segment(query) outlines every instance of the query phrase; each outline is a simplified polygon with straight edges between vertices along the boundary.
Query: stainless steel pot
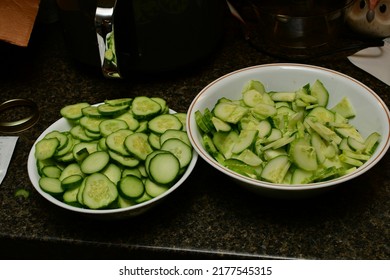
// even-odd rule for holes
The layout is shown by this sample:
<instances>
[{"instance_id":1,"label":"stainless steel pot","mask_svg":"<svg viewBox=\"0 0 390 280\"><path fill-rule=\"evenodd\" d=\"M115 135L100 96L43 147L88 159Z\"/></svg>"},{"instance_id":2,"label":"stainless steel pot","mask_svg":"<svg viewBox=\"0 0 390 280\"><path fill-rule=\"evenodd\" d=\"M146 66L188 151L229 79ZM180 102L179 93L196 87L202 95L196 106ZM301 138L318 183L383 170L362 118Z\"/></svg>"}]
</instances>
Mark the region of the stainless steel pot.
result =
<instances>
[{"instance_id":1,"label":"stainless steel pot","mask_svg":"<svg viewBox=\"0 0 390 280\"><path fill-rule=\"evenodd\" d=\"M189 66L200 61L210 55L217 47L222 34L223 24L223 18L226 10L226 2L222 0L82 0L57 0L58 5L67 43L73 55L79 60L85 63L102 67L104 76L110 78L127 77L137 74L146 74L166 72Z\"/></svg>"}]
</instances>

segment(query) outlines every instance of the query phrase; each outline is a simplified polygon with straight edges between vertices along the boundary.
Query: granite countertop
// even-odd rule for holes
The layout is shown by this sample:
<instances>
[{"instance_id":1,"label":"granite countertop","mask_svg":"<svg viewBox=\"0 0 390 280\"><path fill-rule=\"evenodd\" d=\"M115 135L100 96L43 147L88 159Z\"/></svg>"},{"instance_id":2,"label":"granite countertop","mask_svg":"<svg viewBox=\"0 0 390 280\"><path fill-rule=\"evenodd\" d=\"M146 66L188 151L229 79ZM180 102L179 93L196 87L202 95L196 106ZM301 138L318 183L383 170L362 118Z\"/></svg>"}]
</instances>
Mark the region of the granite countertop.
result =
<instances>
[{"instance_id":1,"label":"granite countertop","mask_svg":"<svg viewBox=\"0 0 390 280\"><path fill-rule=\"evenodd\" d=\"M234 182L199 159L195 169L186 182L163 203L139 217L116 221L92 220L63 210L45 200L34 189L27 174L27 158L35 139L51 124L59 118L59 111L64 104L85 101L94 104L106 99L143 95L157 95L166 99L170 107L177 111L186 111L192 100L202 88L215 79L227 73L244 67L261 64L288 61L265 55L257 51L244 40L239 26L230 21L223 40L216 53L201 65L178 74L143 80L108 80L103 78L101 73L79 64L67 52L60 27L57 23L38 26L34 31L31 45L26 49L15 48L4 44L0 44L0 102L15 98L26 98L35 101L39 106L41 114L39 122L30 129L16 134L19 138L6 176L0 187L0 257L5 258L89 258L93 259L122 258L130 259L171 258L218 258L379 259L390 259L389 239L390 163L389 153L373 168L357 179L344 183L334 190L313 198L300 200L279 200L262 197L242 189ZM389 105L390 87L351 64L344 53L303 62L330 68L345 73L369 86ZM14 192L19 189L26 189L31 193L28 198L16 197Z\"/></svg>"}]
</instances>

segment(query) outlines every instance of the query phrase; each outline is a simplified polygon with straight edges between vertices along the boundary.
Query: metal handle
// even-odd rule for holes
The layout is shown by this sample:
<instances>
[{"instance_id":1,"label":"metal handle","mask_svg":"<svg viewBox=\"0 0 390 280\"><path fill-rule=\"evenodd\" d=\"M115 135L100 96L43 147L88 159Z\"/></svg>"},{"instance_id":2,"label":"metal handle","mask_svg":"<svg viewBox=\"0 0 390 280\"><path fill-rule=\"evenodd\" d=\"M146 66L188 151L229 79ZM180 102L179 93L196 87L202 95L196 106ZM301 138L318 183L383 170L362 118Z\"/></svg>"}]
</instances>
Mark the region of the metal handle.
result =
<instances>
[{"instance_id":1,"label":"metal handle","mask_svg":"<svg viewBox=\"0 0 390 280\"><path fill-rule=\"evenodd\" d=\"M97 39L102 70L104 76L108 78L121 78L119 70L115 46L114 29L114 11L116 4L117 0L97 0L97 6L95 16L95 26L97 35Z\"/></svg>"}]
</instances>

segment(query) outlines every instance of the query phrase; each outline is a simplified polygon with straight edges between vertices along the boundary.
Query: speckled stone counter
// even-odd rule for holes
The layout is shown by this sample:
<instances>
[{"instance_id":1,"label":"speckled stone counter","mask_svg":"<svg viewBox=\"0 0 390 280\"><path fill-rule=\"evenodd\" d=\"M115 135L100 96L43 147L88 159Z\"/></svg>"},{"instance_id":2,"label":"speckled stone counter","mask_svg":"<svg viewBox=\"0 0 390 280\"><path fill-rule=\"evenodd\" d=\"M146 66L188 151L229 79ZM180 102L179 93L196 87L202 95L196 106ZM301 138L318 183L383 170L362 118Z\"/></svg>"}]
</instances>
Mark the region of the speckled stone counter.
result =
<instances>
[{"instance_id":1,"label":"speckled stone counter","mask_svg":"<svg viewBox=\"0 0 390 280\"><path fill-rule=\"evenodd\" d=\"M199 159L195 169L186 182L158 207L138 217L117 221L104 221L92 220L63 210L45 200L34 189L28 177L27 166L28 154L36 138L51 124L59 118L59 110L66 104L84 100L93 104L108 99L137 95L160 96L166 99L170 107L177 111L186 111L192 100L202 88L215 79L229 72L252 65L286 61L267 56L255 50L244 40L239 26L229 21L224 39L216 53L198 67L157 78L128 80L108 80L103 78L100 72L77 63L67 52L59 24L39 25L34 31L32 42L26 50L0 44L0 102L15 98L27 98L37 102L41 113L39 122L30 129L16 134L19 138L6 176L0 187L0 257L5 258L87 258L96 259L119 258L133 259L140 258L254 258L353 259L390 259L389 239L390 179L389 175L390 159L388 154L373 168L357 179L344 183L334 190L313 198L300 200L274 200L258 196L240 188L237 184ZM343 53L305 62L337 70L359 80L371 88L389 105L390 87L352 65ZM30 193L29 198L15 197L17 189L27 189Z\"/></svg>"}]
</instances>

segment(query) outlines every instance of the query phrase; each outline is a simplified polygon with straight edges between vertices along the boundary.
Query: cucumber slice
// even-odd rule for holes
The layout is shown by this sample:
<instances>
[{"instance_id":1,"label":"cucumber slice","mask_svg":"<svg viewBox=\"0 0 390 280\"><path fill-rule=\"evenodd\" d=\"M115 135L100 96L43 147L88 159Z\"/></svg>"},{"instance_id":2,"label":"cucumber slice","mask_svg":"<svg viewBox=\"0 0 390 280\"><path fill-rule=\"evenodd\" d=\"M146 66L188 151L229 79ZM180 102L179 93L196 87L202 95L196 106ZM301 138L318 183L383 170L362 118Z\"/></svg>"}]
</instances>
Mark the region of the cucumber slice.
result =
<instances>
[{"instance_id":1,"label":"cucumber slice","mask_svg":"<svg viewBox=\"0 0 390 280\"><path fill-rule=\"evenodd\" d=\"M150 145L148 139L148 135L144 133L136 132L126 137L124 144L125 147L130 154L141 160L145 160L148 155L152 152L153 152L153 148Z\"/></svg>"},{"instance_id":2,"label":"cucumber slice","mask_svg":"<svg viewBox=\"0 0 390 280\"><path fill-rule=\"evenodd\" d=\"M242 93L243 93L249 90L251 90L253 89L261 93L265 93L266 92L265 89L264 84L257 80L250 80L243 86Z\"/></svg>"},{"instance_id":3,"label":"cucumber slice","mask_svg":"<svg viewBox=\"0 0 390 280\"><path fill-rule=\"evenodd\" d=\"M113 151L109 150L106 151L109 153L111 159L115 162L125 167L135 167L139 165L140 161L140 160L132 156L123 156Z\"/></svg>"},{"instance_id":4,"label":"cucumber slice","mask_svg":"<svg viewBox=\"0 0 390 280\"><path fill-rule=\"evenodd\" d=\"M235 144L238 140L239 134L235 131L233 130L228 133L217 132L213 134L213 138L212 139L215 146L222 154L226 159L230 158L231 157L233 153L232 151Z\"/></svg>"},{"instance_id":5,"label":"cucumber slice","mask_svg":"<svg viewBox=\"0 0 390 280\"><path fill-rule=\"evenodd\" d=\"M151 97L151 99L160 105L161 109L161 114L165 114L169 113L169 106L168 108L166 100L160 97Z\"/></svg>"},{"instance_id":6,"label":"cucumber slice","mask_svg":"<svg viewBox=\"0 0 390 280\"><path fill-rule=\"evenodd\" d=\"M88 106L81 109L81 111L83 116L92 117L90 118L95 118L100 119L98 118L103 118L103 115L98 111L97 106Z\"/></svg>"},{"instance_id":7,"label":"cucumber slice","mask_svg":"<svg viewBox=\"0 0 390 280\"><path fill-rule=\"evenodd\" d=\"M275 92L271 94L270 95L273 101L282 102L293 102L296 98L296 93L294 92Z\"/></svg>"},{"instance_id":8,"label":"cucumber slice","mask_svg":"<svg viewBox=\"0 0 390 280\"><path fill-rule=\"evenodd\" d=\"M261 178L265 180L266 181L273 183L282 183L290 167L291 163L288 156L286 155L280 155L270 160L264 167L264 168L261 173Z\"/></svg>"},{"instance_id":9,"label":"cucumber slice","mask_svg":"<svg viewBox=\"0 0 390 280\"><path fill-rule=\"evenodd\" d=\"M330 109L332 111L339 114L345 118L349 119L355 116L355 110L352 104L348 98L347 97L343 97L334 107Z\"/></svg>"},{"instance_id":10,"label":"cucumber slice","mask_svg":"<svg viewBox=\"0 0 390 280\"><path fill-rule=\"evenodd\" d=\"M314 147L310 145L310 142L303 138L298 138L291 143L290 152L290 154L291 158L295 165L296 165L300 168L307 171L314 171L318 169L317 155Z\"/></svg>"},{"instance_id":11,"label":"cucumber slice","mask_svg":"<svg viewBox=\"0 0 390 280\"><path fill-rule=\"evenodd\" d=\"M116 119L106 119L101 122L99 126L100 132L103 137L106 137L112 133L119 130L123 129L127 129L129 128L127 124L124 120Z\"/></svg>"},{"instance_id":12,"label":"cucumber slice","mask_svg":"<svg viewBox=\"0 0 390 280\"><path fill-rule=\"evenodd\" d=\"M80 187L76 187L74 188L73 188L66 190L63 194L62 198L64 202L68 204L73 206L80 207L81 205L79 203L77 198Z\"/></svg>"},{"instance_id":13,"label":"cucumber slice","mask_svg":"<svg viewBox=\"0 0 390 280\"><path fill-rule=\"evenodd\" d=\"M149 166L148 170L152 180L159 184L165 185L169 185L173 183L177 178L180 173L180 163L176 156L169 152L165 152L163 153L159 153L150 159Z\"/></svg>"},{"instance_id":14,"label":"cucumber slice","mask_svg":"<svg viewBox=\"0 0 390 280\"><path fill-rule=\"evenodd\" d=\"M148 195L152 197L156 197L162 194L168 190L170 188L164 185L160 185L147 178L145 181L145 191Z\"/></svg>"},{"instance_id":15,"label":"cucumber slice","mask_svg":"<svg viewBox=\"0 0 390 280\"><path fill-rule=\"evenodd\" d=\"M369 155L373 154L377 145L380 140L380 134L376 132L373 132L367 137L364 143L365 143L365 147L364 152L365 154L369 154Z\"/></svg>"},{"instance_id":16,"label":"cucumber slice","mask_svg":"<svg viewBox=\"0 0 390 280\"><path fill-rule=\"evenodd\" d=\"M216 131L218 131L227 132L231 130L231 128L230 124L214 116L211 119L212 124Z\"/></svg>"},{"instance_id":17,"label":"cucumber slice","mask_svg":"<svg viewBox=\"0 0 390 280\"><path fill-rule=\"evenodd\" d=\"M212 112L218 118L226 122L235 109L236 109L237 105L232 103L217 103Z\"/></svg>"},{"instance_id":18,"label":"cucumber slice","mask_svg":"<svg viewBox=\"0 0 390 280\"><path fill-rule=\"evenodd\" d=\"M95 142L81 142L76 144L75 144L72 151L74 159L78 162L81 162L90 154L97 151L98 149L98 144Z\"/></svg>"},{"instance_id":19,"label":"cucumber slice","mask_svg":"<svg viewBox=\"0 0 390 280\"><path fill-rule=\"evenodd\" d=\"M86 116L83 116L79 121L81 126L85 129L91 132L98 133L100 134L100 130L99 126L100 124L103 120L102 118L98 118Z\"/></svg>"},{"instance_id":20,"label":"cucumber slice","mask_svg":"<svg viewBox=\"0 0 390 280\"><path fill-rule=\"evenodd\" d=\"M144 185L142 181L139 177L132 175L128 175L126 176L121 178L118 184L118 189L121 196L127 199L135 199L140 198L143 194L145 190L145 189Z\"/></svg>"},{"instance_id":21,"label":"cucumber slice","mask_svg":"<svg viewBox=\"0 0 390 280\"><path fill-rule=\"evenodd\" d=\"M39 180L39 185L43 191L52 195L56 196L61 194L65 191L63 187L62 186L61 181L57 178L41 177Z\"/></svg>"},{"instance_id":22,"label":"cucumber slice","mask_svg":"<svg viewBox=\"0 0 390 280\"><path fill-rule=\"evenodd\" d=\"M73 147L74 147L75 143L73 136L69 133L67 133L66 136L68 139L68 140L65 146L64 145L61 149L57 148L57 150L55 154L55 157L60 157L64 156L72 151Z\"/></svg>"},{"instance_id":23,"label":"cucumber slice","mask_svg":"<svg viewBox=\"0 0 390 280\"><path fill-rule=\"evenodd\" d=\"M54 165L49 165L51 166L45 166L43 167L41 173L42 171L42 176L46 177L55 178L59 178L62 172L62 171L59 167Z\"/></svg>"},{"instance_id":24,"label":"cucumber slice","mask_svg":"<svg viewBox=\"0 0 390 280\"><path fill-rule=\"evenodd\" d=\"M231 158L224 161L224 166L225 166L231 170L232 170L240 174L254 179L258 179L259 177L259 172L257 172L256 168L252 167L241 161L240 160Z\"/></svg>"},{"instance_id":25,"label":"cucumber slice","mask_svg":"<svg viewBox=\"0 0 390 280\"><path fill-rule=\"evenodd\" d=\"M60 174L59 180L61 181L68 177L72 175L84 175L79 164L75 163L72 163L68 165L62 170L61 176Z\"/></svg>"},{"instance_id":26,"label":"cucumber slice","mask_svg":"<svg viewBox=\"0 0 390 280\"><path fill-rule=\"evenodd\" d=\"M57 131L53 131L46 134L44 138L47 139L55 138L58 139L59 143L57 150L60 150L64 148L68 143L69 139L67 136L67 134Z\"/></svg>"},{"instance_id":27,"label":"cucumber slice","mask_svg":"<svg viewBox=\"0 0 390 280\"><path fill-rule=\"evenodd\" d=\"M100 173L96 173L89 175L86 179L84 187L83 186L82 197L83 205L91 209L98 209L105 208L112 204L116 200L118 196L118 192L117 188L114 183L109 180L106 176Z\"/></svg>"},{"instance_id":28,"label":"cucumber slice","mask_svg":"<svg viewBox=\"0 0 390 280\"><path fill-rule=\"evenodd\" d=\"M238 155L233 157L250 166L254 166L254 167L258 166L263 163L263 162L259 156L258 156L253 152L249 149L246 149L243 151Z\"/></svg>"},{"instance_id":29,"label":"cucumber slice","mask_svg":"<svg viewBox=\"0 0 390 280\"><path fill-rule=\"evenodd\" d=\"M253 145L257 137L258 133L258 131L256 130L241 130L236 142L235 141L234 145L232 149L232 153L237 154L238 154L247 149L252 145Z\"/></svg>"},{"instance_id":30,"label":"cucumber slice","mask_svg":"<svg viewBox=\"0 0 390 280\"><path fill-rule=\"evenodd\" d=\"M179 120L182 124L182 129L183 131L187 131L186 122L187 117L187 113L174 113L173 115L179 119Z\"/></svg>"},{"instance_id":31,"label":"cucumber slice","mask_svg":"<svg viewBox=\"0 0 390 280\"><path fill-rule=\"evenodd\" d=\"M116 185L120 180L122 177L122 172L121 168L117 165L112 163L109 163L104 169L101 173L105 175L109 179Z\"/></svg>"},{"instance_id":32,"label":"cucumber slice","mask_svg":"<svg viewBox=\"0 0 390 280\"><path fill-rule=\"evenodd\" d=\"M129 109L129 105L122 105L118 106L107 104L109 103L105 103L98 106L97 109L100 114L106 117L110 116L117 116L124 113Z\"/></svg>"},{"instance_id":33,"label":"cucumber slice","mask_svg":"<svg viewBox=\"0 0 390 280\"><path fill-rule=\"evenodd\" d=\"M60 111L61 116L67 119L72 120L76 120L80 119L83 115L82 109L90 106L90 104L85 102L80 102L82 103L79 103L68 105L62 108Z\"/></svg>"},{"instance_id":34,"label":"cucumber slice","mask_svg":"<svg viewBox=\"0 0 390 280\"><path fill-rule=\"evenodd\" d=\"M91 174L96 173L101 171L106 167L110 160L110 157L108 153L104 151L97 151L87 156L81 164L80 167L81 171L85 174Z\"/></svg>"},{"instance_id":35,"label":"cucumber slice","mask_svg":"<svg viewBox=\"0 0 390 280\"><path fill-rule=\"evenodd\" d=\"M157 149L156 150L161 148L160 137L160 136L152 132L153 133L150 133L148 137L148 141L150 145L153 149Z\"/></svg>"},{"instance_id":36,"label":"cucumber slice","mask_svg":"<svg viewBox=\"0 0 390 280\"><path fill-rule=\"evenodd\" d=\"M260 118L261 119L265 119L272 116L276 115L277 111L277 110L273 105L265 104L259 104L257 105L251 109L251 113Z\"/></svg>"},{"instance_id":37,"label":"cucumber slice","mask_svg":"<svg viewBox=\"0 0 390 280\"><path fill-rule=\"evenodd\" d=\"M103 102L112 106L118 106L129 105L127 106L131 105L133 99L131 98L117 98L119 99L114 99L106 100Z\"/></svg>"},{"instance_id":38,"label":"cucumber slice","mask_svg":"<svg viewBox=\"0 0 390 280\"><path fill-rule=\"evenodd\" d=\"M153 132L160 135L164 133L165 131L170 129L177 130L181 130L182 128L182 124L180 120L175 116L171 114L162 114L164 115L159 115L155 117L148 122L148 129Z\"/></svg>"},{"instance_id":39,"label":"cucumber slice","mask_svg":"<svg viewBox=\"0 0 390 280\"><path fill-rule=\"evenodd\" d=\"M196 123L197 125L200 129L202 131L205 133L209 133L210 131L209 127L205 124L203 119L203 115L198 109L194 114Z\"/></svg>"},{"instance_id":40,"label":"cucumber slice","mask_svg":"<svg viewBox=\"0 0 390 280\"><path fill-rule=\"evenodd\" d=\"M216 157L219 152L218 151L216 147L213 142L213 140L208 134L204 134L202 137L202 143L208 153L214 157Z\"/></svg>"},{"instance_id":41,"label":"cucumber slice","mask_svg":"<svg viewBox=\"0 0 390 280\"><path fill-rule=\"evenodd\" d=\"M87 142L91 142L91 141L95 140L87 135L85 131L87 131L80 125L76 125L71 128L70 133L73 137L81 141Z\"/></svg>"},{"instance_id":42,"label":"cucumber slice","mask_svg":"<svg viewBox=\"0 0 390 280\"><path fill-rule=\"evenodd\" d=\"M255 107L261 104L264 104L273 105L274 103L272 99L267 93L258 91L254 89L250 89L242 93L242 99L245 105L249 107Z\"/></svg>"},{"instance_id":43,"label":"cucumber slice","mask_svg":"<svg viewBox=\"0 0 390 280\"><path fill-rule=\"evenodd\" d=\"M181 130L177 130L169 129L170 130L166 130L160 137L160 143L161 145L165 143L164 142L170 139L178 139L182 141L186 144L190 146L191 146L191 143L186 132Z\"/></svg>"},{"instance_id":44,"label":"cucumber slice","mask_svg":"<svg viewBox=\"0 0 390 280\"><path fill-rule=\"evenodd\" d=\"M315 118L313 119L323 124L333 122L335 121L335 114L331 111L323 107L316 107L310 111L307 115L309 117Z\"/></svg>"},{"instance_id":45,"label":"cucumber slice","mask_svg":"<svg viewBox=\"0 0 390 280\"><path fill-rule=\"evenodd\" d=\"M117 119L125 121L127 123L129 131L130 130L135 131L140 127L140 123L131 113L127 112L123 114L122 114L115 118Z\"/></svg>"},{"instance_id":46,"label":"cucumber slice","mask_svg":"<svg viewBox=\"0 0 390 280\"><path fill-rule=\"evenodd\" d=\"M130 154L126 148L124 144L125 140L128 136L133 134L134 132L128 129L121 129L114 132L107 136L106 140L106 144L109 149L122 155L123 156L129 156Z\"/></svg>"},{"instance_id":47,"label":"cucumber slice","mask_svg":"<svg viewBox=\"0 0 390 280\"><path fill-rule=\"evenodd\" d=\"M162 108L161 108L160 104L148 97L144 96L136 96L132 102L131 111L136 119L146 119L148 120L152 118L160 113Z\"/></svg>"},{"instance_id":48,"label":"cucumber slice","mask_svg":"<svg viewBox=\"0 0 390 280\"><path fill-rule=\"evenodd\" d=\"M61 181L62 187L65 190L69 190L74 188L79 187L84 178L84 177L78 174L74 174L76 175L72 175L65 178Z\"/></svg>"},{"instance_id":49,"label":"cucumber slice","mask_svg":"<svg viewBox=\"0 0 390 280\"><path fill-rule=\"evenodd\" d=\"M319 106L326 107L328 104L329 97L329 93L321 81L317 79L312 85L310 88L310 94L316 98Z\"/></svg>"},{"instance_id":50,"label":"cucumber slice","mask_svg":"<svg viewBox=\"0 0 390 280\"><path fill-rule=\"evenodd\" d=\"M38 160L45 160L53 157L58 147L60 142L57 138L53 138L45 139L45 138L41 140L35 145L35 158Z\"/></svg>"},{"instance_id":51,"label":"cucumber slice","mask_svg":"<svg viewBox=\"0 0 390 280\"><path fill-rule=\"evenodd\" d=\"M309 171L298 168L296 168L293 173L292 176L291 180L291 184L306 184L312 182L314 173L314 171Z\"/></svg>"},{"instance_id":52,"label":"cucumber slice","mask_svg":"<svg viewBox=\"0 0 390 280\"><path fill-rule=\"evenodd\" d=\"M175 155L178 159L180 163L180 168L185 168L190 162L192 158L192 147L188 145L179 139L171 138L164 142L161 146L161 150L166 151L168 151Z\"/></svg>"},{"instance_id":53,"label":"cucumber slice","mask_svg":"<svg viewBox=\"0 0 390 280\"><path fill-rule=\"evenodd\" d=\"M128 168L124 169L121 173L121 177L124 177L128 175L132 175L138 177L138 178L142 178L143 177L139 169L137 168Z\"/></svg>"}]
</instances>

